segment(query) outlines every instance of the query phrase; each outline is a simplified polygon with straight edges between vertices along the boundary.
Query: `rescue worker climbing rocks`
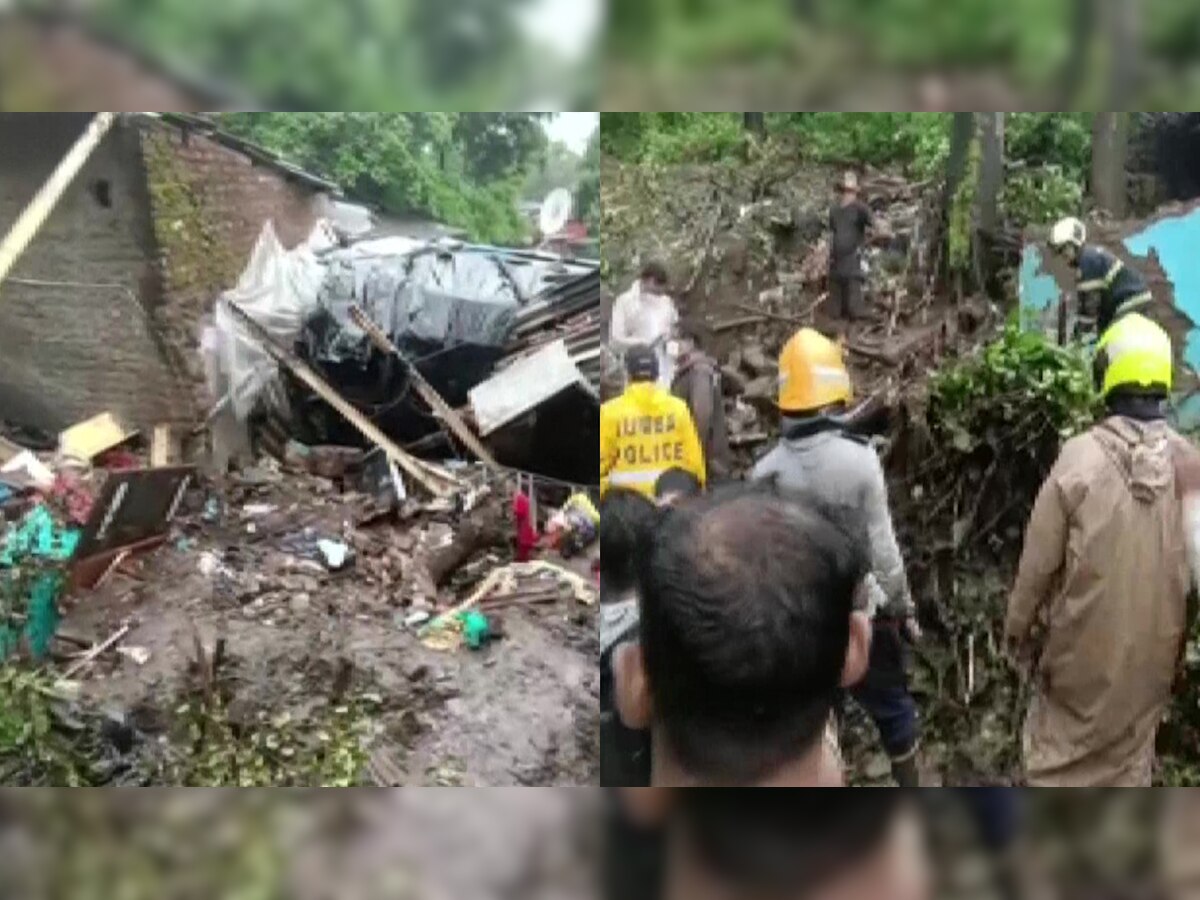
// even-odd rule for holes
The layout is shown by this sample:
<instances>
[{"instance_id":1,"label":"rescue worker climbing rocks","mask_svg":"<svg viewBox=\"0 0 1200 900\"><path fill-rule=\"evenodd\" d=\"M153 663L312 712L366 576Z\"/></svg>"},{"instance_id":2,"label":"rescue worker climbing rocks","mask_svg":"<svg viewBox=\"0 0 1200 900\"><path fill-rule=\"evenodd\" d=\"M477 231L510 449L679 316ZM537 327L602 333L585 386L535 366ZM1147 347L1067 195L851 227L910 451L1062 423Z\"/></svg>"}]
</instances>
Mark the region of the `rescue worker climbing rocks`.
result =
<instances>
[{"instance_id":1,"label":"rescue worker climbing rocks","mask_svg":"<svg viewBox=\"0 0 1200 900\"><path fill-rule=\"evenodd\" d=\"M1102 335L1118 317L1145 308L1153 298L1142 275L1104 248L1086 243L1087 235L1083 222L1073 217L1066 217L1057 222L1052 229L1049 242L1051 249L1063 257L1076 271L1080 321L1080 331L1087 331L1093 322L1096 335Z\"/></svg>"},{"instance_id":2,"label":"rescue worker climbing rocks","mask_svg":"<svg viewBox=\"0 0 1200 900\"><path fill-rule=\"evenodd\" d=\"M704 485L706 478L706 467L696 427L686 403L658 385L658 355L650 348L639 344L625 353L629 385L622 395L602 404L600 416L600 458L599 469L602 496L612 487L628 487L652 499L656 481L668 469L679 468L691 473Z\"/></svg>"},{"instance_id":3,"label":"rescue worker climbing rocks","mask_svg":"<svg viewBox=\"0 0 1200 900\"><path fill-rule=\"evenodd\" d=\"M919 740L918 710L907 686L907 642L920 636L904 566L891 521L883 470L875 450L847 430L841 417L852 397L851 381L839 346L813 329L802 329L790 339L780 354L778 404L782 417L782 440L757 464L751 477L756 480L775 479L781 488L808 492L829 504L863 516L869 547L871 575L865 594L874 627L868 675L851 693L876 723L892 762L895 781L905 787L918 785L917 751Z\"/></svg>"},{"instance_id":4,"label":"rescue worker climbing rocks","mask_svg":"<svg viewBox=\"0 0 1200 900\"><path fill-rule=\"evenodd\" d=\"M1181 498L1188 472L1196 469L1198 450L1166 424L1164 407L1172 384L1172 350L1168 333L1141 314L1120 316L1099 340L1095 371L1107 415L1089 430L1067 441L1037 497L1027 529L1023 553L1008 607L1005 632L1010 653L1031 681L1032 697L1024 727L1023 756L1027 782L1033 786L1150 786L1156 733L1168 704L1188 629L1187 598L1192 588Z\"/></svg>"}]
</instances>

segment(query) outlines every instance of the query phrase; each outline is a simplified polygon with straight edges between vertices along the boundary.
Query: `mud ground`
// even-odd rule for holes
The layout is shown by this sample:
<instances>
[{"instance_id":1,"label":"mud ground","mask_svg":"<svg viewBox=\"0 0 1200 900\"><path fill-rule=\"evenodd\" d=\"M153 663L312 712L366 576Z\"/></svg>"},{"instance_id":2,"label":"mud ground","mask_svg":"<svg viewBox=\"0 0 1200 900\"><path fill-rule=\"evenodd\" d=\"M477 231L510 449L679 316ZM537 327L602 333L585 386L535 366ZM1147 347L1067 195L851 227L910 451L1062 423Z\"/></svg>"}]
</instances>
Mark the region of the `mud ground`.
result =
<instances>
[{"instance_id":1,"label":"mud ground","mask_svg":"<svg viewBox=\"0 0 1200 900\"><path fill-rule=\"evenodd\" d=\"M299 522L328 535L345 522L345 509L337 496L279 503L279 527L232 506L213 524L196 515L185 517L169 543L130 562L97 589L72 600L60 632L99 642L127 621L133 626L121 646L147 651L143 664L126 653L108 652L80 677L82 702L129 718L147 740L162 732L168 714L187 686L187 670L198 638L206 648L223 638L232 667L231 718L264 710L301 716L329 693L348 662L355 688L381 698L370 750L391 785L525 785L594 783L598 776L598 715L597 628L594 609L566 599L550 606L510 607L491 616L504 635L478 651L439 651L425 647L405 620L409 614L404 586L390 580L387 563L406 554L385 552L389 543L409 544L399 525L383 524L356 528L353 542L386 549L374 556L364 552L344 571L328 572L283 550ZM471 563L480 573L500 562L485 558Z\"/></svg>"}]
</instances>

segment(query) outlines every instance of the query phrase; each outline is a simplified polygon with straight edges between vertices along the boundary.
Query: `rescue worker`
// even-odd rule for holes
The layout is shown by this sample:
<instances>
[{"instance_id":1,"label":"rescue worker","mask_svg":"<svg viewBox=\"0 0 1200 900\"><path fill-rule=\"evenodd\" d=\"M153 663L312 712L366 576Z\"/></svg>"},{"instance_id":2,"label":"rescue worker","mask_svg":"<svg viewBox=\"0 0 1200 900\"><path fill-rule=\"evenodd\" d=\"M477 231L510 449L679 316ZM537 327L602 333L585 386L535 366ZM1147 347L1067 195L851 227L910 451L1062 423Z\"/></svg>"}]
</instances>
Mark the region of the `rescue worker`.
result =
<instances>
[{"instance_id":1,"label":"rescue worker","mask_svg":"<svg viewBox=\"0 0 1200 900\"><path fill-rule=\"evenodd\" d=\"M693 474L703 485L706 480L706 467L696 429L686 404L657 385L658 357L650 347L639 345L626 352L626 370L630 384L622 395L602 404L600 415L600 458L599 469L602 497L610 487L629 487L653 499L655 484L661 474L670 468L680 468Z\"/></svg>"},{"instance_id":2,"label":"rescue worker","mask_svg":"<svg viewBox=\"0 0 1200 900\"><path fill-rule=\"evenodd\" d=\"M1143 316L1132 312L1119 318L1099 339L1095 377L1106 402L1106 418L1065 444L1035 503L1006 617L1005 636L1010 652L1031 680L1033 691L1022 740L1027 782L1036 786L1150 786L1156 731L1167 706L1186 637L1191 582L1180 495L1186 479L1178 473L1196 465L1197 449L1166 425L1165 404L1172 382L1172 351L1167 332Z\"/></svg>"},{"instance_id":3,"label":"rescue worker","mask_svg":"<svg viewBox=\"0 0 1200 900\"><path fill-rule=\"evenodd\" d=\"M658 357L659 374L658 379L660 386L670 388L673 362L669 357L667 343L673 336L678 323L678 312L669 293L669 276L663 263L652 261L643 266L638 278L630 288L615 299L612 309L608 349L619 364L623 357L631 348L641 345L649 346Z\"/></svg>"},{"instance_id":4,"label":"rescue worker","mask_svg":"<svg viewBox=\"0 0 1200 900\"><path fill-rule=\"evenodd\" d=\"M893 776L900 787L917 786L919 727L916 705L907 687L907 643L921 636L903 562L892 525L883 470L876 452L864 441L848 431L842 418L853 392L840 347L811 328L798 331L783 348L779 360L780 383L778 405L782 415L782 437L778 445L754 466L752 479L776 479L782 488L809 492L827 503L852 510L863 517L870 558L867 611L874 621L869 674L851 693L874 720L892 762Z\"/></svg>"},{"instance_id":5,"label":"rescue worker","mask_svg":"<svg viewBox=\"0 0 1200 900\"><path fill-rule=\"evenodd\" d=\"M697 331L690 325L685 323L679 330L677 338L669 344L668 352L674 361L674 373L670 391L688 404L699 435L709 478L713 481L729 477L731 473L731 454L723 401L723 395L720 370L715 360L700 350Z\"/></svg>"},{"instance_id":6,"label":"rescue worker","mask_svg":"<svg viewBox=\"0 0 1200 900\"><path fill-rule=\"evenodd\" d=\"M1080 325L1077 331L1087 331L1094 321L1096 335L1102 335L1119 316L1142 309L1151 303L1152 296L1142 275L1102 247L1086 244L1086 228L1082 221L1073 217L1067 217L1058 221L1052 228L1049 244L1052 250L1064 258L1076 271Z\"/></svg>"}]
</instances>

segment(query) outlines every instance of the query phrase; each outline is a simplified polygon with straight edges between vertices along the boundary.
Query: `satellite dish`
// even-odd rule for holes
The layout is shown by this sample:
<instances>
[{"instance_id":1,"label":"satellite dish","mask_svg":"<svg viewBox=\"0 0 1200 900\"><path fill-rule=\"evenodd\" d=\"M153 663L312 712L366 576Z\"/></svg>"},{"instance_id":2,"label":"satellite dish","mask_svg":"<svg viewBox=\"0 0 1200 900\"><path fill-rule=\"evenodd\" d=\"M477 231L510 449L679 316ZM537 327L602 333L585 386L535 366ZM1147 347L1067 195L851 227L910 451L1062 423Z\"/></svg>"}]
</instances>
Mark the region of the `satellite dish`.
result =
<instances>
[{"instance_id":1,"label":"satellite dish","mask_svg":"<svg viewBox=\"0 0 1200 900\"><path fill-rule=\"evenodd\" d=\"M550 192L541 205L539 216L539 228L544 238L548 238L559 233L567 223L571 215L573 203L572 195L567 189L559 188Z\"/></svg>"}]
</instances>

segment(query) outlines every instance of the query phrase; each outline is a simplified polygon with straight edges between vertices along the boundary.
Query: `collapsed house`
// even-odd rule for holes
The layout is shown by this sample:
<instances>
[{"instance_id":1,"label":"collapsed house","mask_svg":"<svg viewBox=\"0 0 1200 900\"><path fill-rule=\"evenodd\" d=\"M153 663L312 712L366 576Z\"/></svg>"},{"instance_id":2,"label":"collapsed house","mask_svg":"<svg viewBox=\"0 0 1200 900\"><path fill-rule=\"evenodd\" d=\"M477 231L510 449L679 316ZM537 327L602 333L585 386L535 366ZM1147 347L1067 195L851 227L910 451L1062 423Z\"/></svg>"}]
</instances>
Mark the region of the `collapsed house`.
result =
<instances>
[{"instance_id":1,"label":"collapsed house","mask_svg":"<svg viewBox=\"0 0 1200 900\"><path fill-rule=\"evenodd\" d=\"M390 437L409 449L446 456L460 452L441 414L433 415L414 381L424 382L456 415L474 421L500 463L583 485L594 485L598 436L599 270L593 263L489 246L392 238L333 245L319 229L303 246L285 252L268 225L237 288L226 294L204 339L212 394L225 408L213 430L234 442L217 450L221 460L251 449L255 418L270 420L264 445L279 457L281 432L308 445L363 445L361 429L330 405L327 398L295 378L276 379L274 360L240 326L228 303L252 317ZM369 334L357 316L368 320L378 332Z\"/></svg>"},{"instance_id":2,"label":"collapsed house","mask_svg":"<svg viewBox=\"0 0 1200 900\"><path fill-rule=\"evenodd\" d=\"M595 481L598 265L511 249L384 233L368 210L337 199L335 187L193 117L99 113L92 120L0 117L0 209L11 216L0 270L0 343L9 357L0 384L0 659L53 678L54 724L40 737L81 762L87 784L246 784L242 760L217 746L231 736L242 751L281 740L279 718L305 723L285 739L308 762L296 769L275 753L258 772L266 784L590 783L598 763L594 614L598 513L588 494ZM9 783L55 783L47 754L0 741L0 769ZM351 706L363 715L344 736L346 755L333 773L328 734ZM190 714L221 722L200 743L186 738ZM218 777L207 768L208 750L235 763Z\"/></svg>"}]
</instances>

